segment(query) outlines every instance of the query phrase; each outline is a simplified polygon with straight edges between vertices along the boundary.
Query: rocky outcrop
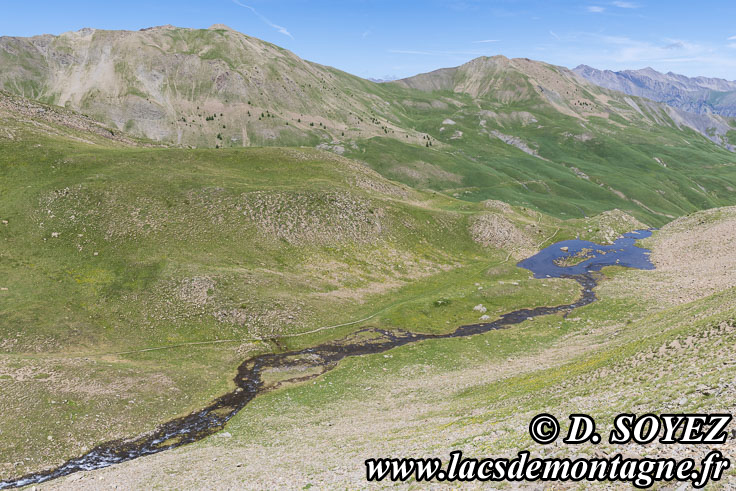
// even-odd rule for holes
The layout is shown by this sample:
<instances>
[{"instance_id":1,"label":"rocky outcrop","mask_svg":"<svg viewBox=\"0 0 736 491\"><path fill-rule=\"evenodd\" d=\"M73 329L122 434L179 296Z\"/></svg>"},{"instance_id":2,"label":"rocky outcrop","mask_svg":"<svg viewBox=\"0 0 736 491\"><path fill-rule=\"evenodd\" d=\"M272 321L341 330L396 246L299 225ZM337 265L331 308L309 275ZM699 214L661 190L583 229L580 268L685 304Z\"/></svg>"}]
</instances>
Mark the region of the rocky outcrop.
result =
<instances>
[{"instance_id":1,"label":"rocky outcrop","mask_svg":"<svg viewBox=\"0 0 736 491\"><path fill-rule=\"evenodd\" d=\"M494 213L483 213L478 215L471 220L469 232L474 241L486 247L493 247L509 251L516 258L523 258L533 253L534 249L533 241L526 233L507 218Z\"/></svg>"}]
</instances>

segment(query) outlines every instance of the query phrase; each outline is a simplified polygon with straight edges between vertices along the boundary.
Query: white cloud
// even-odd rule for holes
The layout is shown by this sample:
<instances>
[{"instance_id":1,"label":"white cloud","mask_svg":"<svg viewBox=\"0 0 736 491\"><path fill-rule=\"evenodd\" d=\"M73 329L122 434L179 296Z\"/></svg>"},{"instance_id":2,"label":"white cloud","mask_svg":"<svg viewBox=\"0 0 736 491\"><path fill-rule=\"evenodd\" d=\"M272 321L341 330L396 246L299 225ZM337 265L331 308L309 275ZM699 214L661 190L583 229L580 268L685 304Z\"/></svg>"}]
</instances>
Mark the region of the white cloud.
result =
<instances>
[{"instance_id":1,"label":"white cloud","mask_svg":"<svg viewBox=\"0 0 736 491\"><path fill-rule=\"evenodd\" d=\"M553 31L550 30L549 32L551 36L557 40L559 40L561 39L559 35Z\"/></svg>"},{"instance_id":2,"label":"white cloud","mask_svg":"<svg viewBox=\"0 0 736 491\"><path fill-rule=\"evenodd\" d=\"M630 9L634 9L639 8L639 5L631 2L623 1L615 1L611 3L613 5L620 8Z\"/></svg>"},{"instance_id":3,"label":"white cloud","mask_svg":"<svg viewBox=\"0 0 736 491\"><path fill-rule=\"evenodd\" d=\"M640 68L650 66L661 72L671 71L692 76L700 75L721 77L731 80L736 69L736 59L731 49L736 49L736 42L732 42L728 47L699 42L665 38L658 41L640 40L623 36L603 35L599 33L583 32L575 34L574 49L564 50L557 46L555 63L573 66L583 63L596 67L616 70Z\"/></svg>"},{"instance_id":4,"label":"white cloud","mask_svg":"<svg viewBox=\"0 0 736 491\"><path fill-rule=\"evenodd\" d=\"M731 35L728 39L727 37L727 40L732 41L736 40L736 35L732 36Z\"/></svg>"},{"instance_id":5,"label":"white cloud","mask_svg":"<svg viewBox=\"0 0 736 491\"><path fill-rule=\"evenodd\" d=\"M237 0L232 0L235 4L247 9L251 10L262 22L278 31L278 32L287 36L294 39L292 35L285 27L275 24L268 19L264 16L259 13L256 9L251 6L243 4Z\"/></svg>"},{"instance_id":6,"label":"white cloud","mask_svg":"<svg viewBox=\"0 0 736 491\"><path fill-rule=\"evenodd\" d=\"M604 7L596 6L588 6L587 9L588 12L595 13L601 13L605 11L605 9Z\"/></svg>"},{"instance_id":7,"label":"white cloud","mask_svg":"<svg viewBox=\"0 0 736 491\"><path fill-rule=\"evenodd\" d=\"M489 39L485 40L474 41L473 44L484 43L493 43L501 41L497 39Z\"/></svg>"},{"instance_id":8,"label":"white cloud","mask_svg":"<svg viewBox=\"0 0 736 491\"><path fill-rule=\"evenodd\" d=\"M687 59L695 59L712 55L711 50L704 46L679 39L663 39L664 45L659 45L646 41L641 41L620 36L608 36L592 35L610 47L606 52L619 63L649 63L671 61L681 61ZM672 57L673 51L677 51L677 58Z\"/></svg>"}]
</instances>

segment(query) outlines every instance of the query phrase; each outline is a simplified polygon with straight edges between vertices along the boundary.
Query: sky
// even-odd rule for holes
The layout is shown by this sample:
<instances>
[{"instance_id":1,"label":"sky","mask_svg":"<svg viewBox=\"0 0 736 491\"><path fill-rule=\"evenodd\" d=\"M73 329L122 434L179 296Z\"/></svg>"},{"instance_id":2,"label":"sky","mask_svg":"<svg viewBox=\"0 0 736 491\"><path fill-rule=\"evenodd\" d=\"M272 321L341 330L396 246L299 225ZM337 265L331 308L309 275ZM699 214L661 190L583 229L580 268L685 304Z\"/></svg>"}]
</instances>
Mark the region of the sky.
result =
<instances>
[{"instance_id":1,"label":"sky","mask_svg":"<svg viewBox=\"0 0 736 491\"><path fill-rule=\"evenodd\" d=\"M500 54L510 57L524 57L569 67L585 64L598 68L617 70L650 67L663 72L671 71L690 76L702 75L736 80L736 3L732 0L709 1L675 0L665 1L643 0L567 1L515 0L430 0L417 1L353 0L127 0L115 2L95 1L0 0L0 35L29 36L44 33L57 34L86 27L135 30L152 26L168 24L184 27L205 28L218 23L281 46L308 60L335 67L362 77L385 78L404 77L448 66L456 66L476 57Z\"/></svg>"}]
</instances>

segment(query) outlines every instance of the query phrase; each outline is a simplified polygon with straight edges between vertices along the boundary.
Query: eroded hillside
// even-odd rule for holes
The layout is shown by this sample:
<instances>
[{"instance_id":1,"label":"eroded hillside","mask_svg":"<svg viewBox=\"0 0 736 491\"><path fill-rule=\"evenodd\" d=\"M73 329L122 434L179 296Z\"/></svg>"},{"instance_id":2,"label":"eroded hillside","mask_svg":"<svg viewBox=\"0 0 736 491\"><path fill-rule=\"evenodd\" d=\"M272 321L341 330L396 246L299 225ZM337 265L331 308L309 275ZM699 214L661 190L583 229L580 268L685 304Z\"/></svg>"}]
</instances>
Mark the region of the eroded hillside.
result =
<instances>
[{"instance_id":1,"label":"eroded hillside","mask_svg":"<svg viewBox=\"0 0 736 491\"><path fill-rule=\"evenodd\" d=\"M203 30L164 26L138 31L110 31L87 29L55 36L46 35L29 38L0 37L0 64L3 68L0 80L6 89L27 97L78 110L127 132L152 139L181 144L209 147L318 143L322 138L344 136L351 138L376 136L390 130L411 141L420 140L416 132L396 127L389 119L393 112L383 99L371 93L372 83L330 68L304 61L287 50L237 32L225 26L216 25ZM376 118L384 119L380 125L373 123Z\"/></svg>"}]
</instances>

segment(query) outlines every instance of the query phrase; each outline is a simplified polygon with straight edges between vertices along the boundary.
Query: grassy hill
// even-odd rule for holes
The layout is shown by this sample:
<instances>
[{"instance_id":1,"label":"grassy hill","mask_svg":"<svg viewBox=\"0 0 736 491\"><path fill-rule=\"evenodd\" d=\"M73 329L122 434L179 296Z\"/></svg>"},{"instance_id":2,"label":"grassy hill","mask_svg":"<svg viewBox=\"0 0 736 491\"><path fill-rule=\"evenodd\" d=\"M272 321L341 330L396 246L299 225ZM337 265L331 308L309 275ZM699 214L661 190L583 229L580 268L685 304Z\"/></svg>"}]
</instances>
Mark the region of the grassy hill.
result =
<instances>
[{"instance_id":1,"label":"grassy hill","mask_svg":"<svg viewBox=\"0 0 736 491\"><path fill-rule=\"evenodd\" d=\"M0 372L3 449L0 478L15 476L73 457L99 441L138 434L173 416L192 411L229 387L235 367L250 355L312 344L344 335L365 325L439 333L480 319L473 306L484 302L492 316L517 308L565 301L577 296L577 284L561 280L535 281L513 264L553 240L580 235L600 241L641 225L620 211L569 222L501 202L472 203L390 181L364 165L322 150L293 148L199 149L159 148L114 132L76 113L0 94L0 313ZM507 281L507 288L482 288Z\"/></svg>"},{"instance_id":2,"label":"grassy hill","mask_svg":"<svg viewBox=\"0 0 736 491\"><path fill-rule=\"evenodd\" d=\"M657 270L637 271L609 268L598 293L602 299L568 317L554 316L528 321L515 328L462 339L422 342L381 354L349 359L315 381L278 390L257 399L230 422L226 433L186 447L54 483L52 490L71 484L80 489L95 489L101 479L132 487L180 486L197 488L215 481L221 486L261 488L280 487L354 488L364 486L366 457L437 457L446 460L451 450L462 450L465 457L515 458L517 450L529 450L533 457L607 458L619 453L627 458L644 457L702 459L712 448L701 445L621 445L599 444L541 446L530 441L527 425L534 415L545 412L557 416L566 432L568 414L584 412L595 417L601 436L611 431L615 414L732 413L736 404L735 369L730 348L736 340L736 271L733 267L736 211L732 208L697 213L666 226L647 241ZM721 482L709 486L713 489L731 489L736 481L736 473L730 468ZM716 447L730 460L736 456L733 438ZM585 484L607 490L610 484ZM701 281L704 275L716 281Z\"/></svg>"},{"instance_id":3,"label":"grassy hill","mask_svg":"<svg viewBox=\"0 0 736 491\"><path fill-rule=\"evenodd\" d=\"M363 159L384 174L412 185L442 189L459 198L476 201L491 197L512 203L530 205L558 216L578 216L615 208L627 209L646 222L659 225L690 211L729 204L733 188L733 154L723 151L696 132L672 108L590 85L567 69L529 60L495 57L477 59L457 68L445 69L389 84L417 89L425 94L404 102L408 120L431 137L431 147L419 148L383 138L373 138L356 150L348 149L347 155ZM447 102L442 108L431 105L438 100ZM449 173L438 173L436 166ZM395 98L402 92L397 86Z\"/></svg>"}]
</instances>

